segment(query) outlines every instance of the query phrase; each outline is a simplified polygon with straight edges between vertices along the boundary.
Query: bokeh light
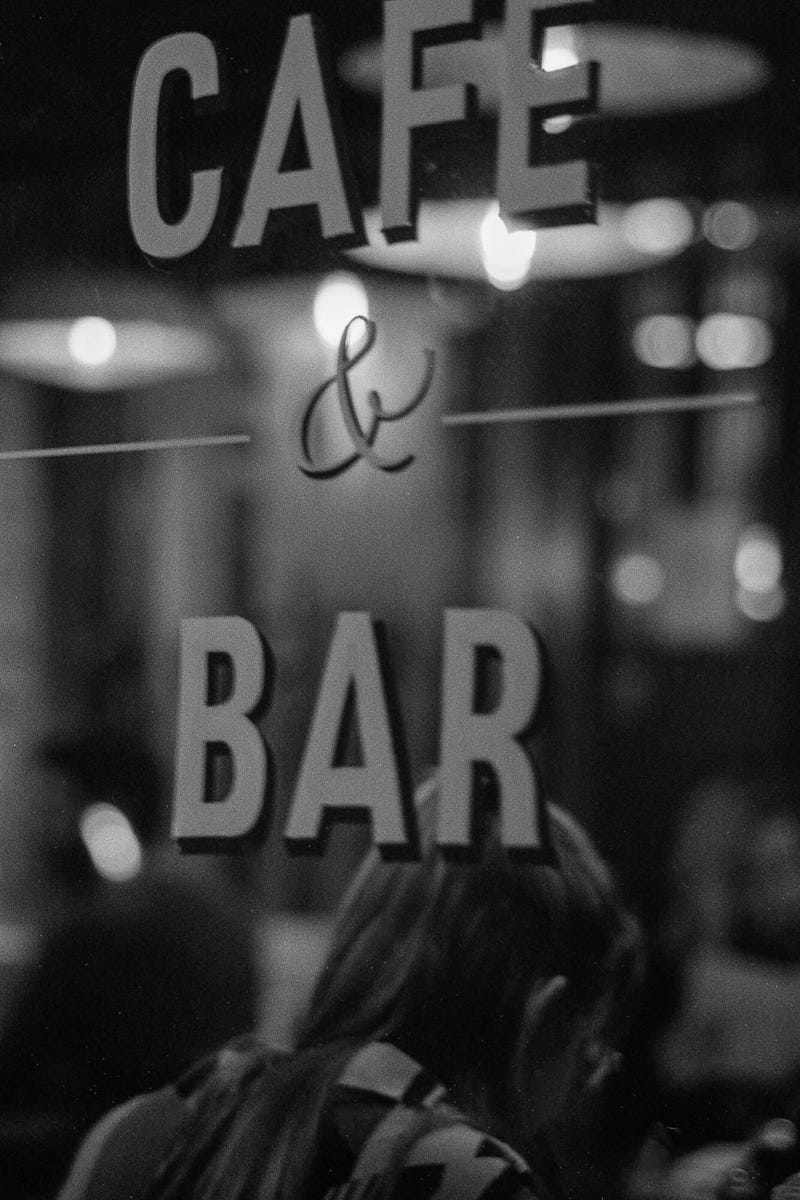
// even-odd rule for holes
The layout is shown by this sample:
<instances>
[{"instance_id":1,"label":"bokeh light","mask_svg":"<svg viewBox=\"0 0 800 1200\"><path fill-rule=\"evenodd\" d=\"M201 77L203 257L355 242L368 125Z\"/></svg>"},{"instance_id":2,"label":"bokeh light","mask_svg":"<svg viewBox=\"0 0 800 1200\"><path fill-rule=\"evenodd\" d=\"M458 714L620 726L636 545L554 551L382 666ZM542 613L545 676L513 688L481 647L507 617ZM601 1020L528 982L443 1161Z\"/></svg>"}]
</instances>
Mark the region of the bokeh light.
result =
<instances>
[{"instance_id":1,"label":"bokeh light","mask_svg":"<svg viewBox=\"0 0 800 1200\"><path fill-rule=\"evenodd\" d=\"M358 316L366 318L369 316L369 304L366 289L358 277L347 272L340 272L327 276L321 283L316 293L313 308L314 323L318 334L325 344L334 348L339 345L343 332L351 320Z\"/></svg>"},{"instance_id":2,"label":"bokeh light","mask_svg":"<svg viewBox=\"0 0 800 1200\"><path fill-rule=\"evenodd\" d=\"M143 862L142 849L133 827L124 813L113 805L105 804L93 804L86 809L81 818L80 829L82 839L94 866L100 876L112 882L119 883L128 882L137 876L141 870Z\"/></svg>"},{"instance_id":3,"label":"bokeh light","mask_svg":"<svg viewBox=\"0 0 800 1200\"><path fill-rule=\"evenodd\" d=\"M622 220L622 228L625 238L634 249L647 254L663 254L676 253L686 247L692 242L695 232L694 218L688 206L679 200L667 198L657 198L632 204L626 211Z\"/></svg>"},{"instance_id":4,"label":"bokeh light","mask_svg":"<svg viewBox=\"0 0 800 1200\"><path fill-rule=\"evenodd\" d=\"M775 589L781 580L783 572L783 553L777 533L768 526L759 524L750 527L740 536L735 553L734 572L738 584L750 592L767 593Z\"/></svg>"},{"instance_id":5,"label":"bokeh light","mask_svg":"<svg viewBox=\"0 0 800 1200\"><path fill-rule=\"evenodd\" d=\"M537 237L535 230L509 230L499 214L499 207L495 201L490 207L481 224L480 233L483 265L489 279L499 289L508 290L520 287L527 277L535 250Z\"/></svg>"},{"instance_id":6,"label":"bokeh light","mask_svg":"<svg viewBox=\"0 0 800 1200\"><path fill-rule=\"evenodd\" d=\"M721 249L729 251L743 250L754 243L760 231L757 213L748 205L734 200L724 200L711 205L706 211L703 217L703 231L709 242Z\"/></svg>"},{"instance_id":7,"label":"bokeh light","mask_svg":"<svg viewBox=\"0 0 800 1200\"><path fill-rule=\"evenodd\" d=\"M665 585L665 572L660 562L650 554L634 552L620 556L613 564L610 576L610 587L617 599L630 606L641 607L651 604L661 595Z\"/></svg>"},{"instance_id":8,"label":"bokeh light","mask_svg":"<svg viewBox=\"0 0 800 1200\"><path fill-rule=\"evenodd\" d=\"M777 620L784 612L786 605L786 595L783 587L779 586L767 593L750 592L743 588L737 589L736 598L737 606L744 616L752 621L764 624Z\"/></svg>"},{"instance_id":9,"label":"bokeh light","mask_svg":"<svg viewBox=\"0 0 800 1200\"><path fill-rule=\"evenodd\" d=\"M731 313L715 313L706 317L698 326L695 343L698 356L705 365L714 370L722 371L754 369L764 365L771 358L774 351L774 337L770 325L760 317Z\"/></svg>"},{"instance_id":10,"label":"bokeh light","mask_svg":"<svg viewBox=\"0 0 800 1200\"><path fill-rule=\"evenodd\" d=\"M786 596L782 581L784 566L784 556L779 536L775 530L764 524L755 524L744 530L738 540L734 560L734 573L737 585L736 596L737 607L750 620L761 623L776 620L783 612L786 605Z\"/></svg>"},{"instance_id":11,"label":"bokeh light","mask_svg":"<svg viewBox=\"0 0 800 1200\"><path fill-rule=\"evenodd\" d=\"M87 316L76 320L70 328L68 336L68 346L70 354L75 362L83 366L92 367L105 365L113 358L117 345L117 335L113 324L104 318L96 316Z\"/></svg>"},{"instance_id":12,"label":"bokeh light","mask_svg":"<svg viewBox=\"0 0 800 1200\"><path fill-rule=\"evenodd\" d=\"M669 370L685 369L690 367L696 362L695 343L695 326L693 320L685 315L660 314L647 317L639 321L633 330L632 343L635 355L642 363L653 368Z\"/></svg>"}]
</instances>

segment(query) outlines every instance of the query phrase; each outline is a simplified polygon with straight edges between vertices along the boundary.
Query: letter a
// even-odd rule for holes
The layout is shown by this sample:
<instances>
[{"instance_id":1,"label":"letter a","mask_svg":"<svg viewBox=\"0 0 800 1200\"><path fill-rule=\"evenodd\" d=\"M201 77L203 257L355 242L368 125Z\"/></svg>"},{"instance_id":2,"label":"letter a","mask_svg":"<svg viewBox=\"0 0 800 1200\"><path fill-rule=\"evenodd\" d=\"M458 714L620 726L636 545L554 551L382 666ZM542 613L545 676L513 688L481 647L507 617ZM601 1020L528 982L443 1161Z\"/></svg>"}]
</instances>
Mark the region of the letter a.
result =
<instances>
[{"instance_id":1,"label":"letter a","mask_svg":"<svg viewBox=\"0 0 800 1200\"><path fill-rule=\"evenodd\" d=\"M265 686L265 647L256 628L242 617L190 618L181 622L181 669L173 834L182 850L197 851L227 848L230 844L252 839L263 818L268 781L268 752L260 733L250 717L262 699ZM206 794L210 753L221 747L229 752L232 764L232 785L226 797L210 802ZM218 703L209 702L209 672L212 661L221 656L232 667L233 683L228 699Z\"/></svg>"},{"instance_id":2,"label":"letter a","mask_svg":"<svg viewBox=\"0 0 800 1200\"><path fill-rule=\"evenodd\" d=\"M329 818L370 815L374 840L383 857L408 857L416 853L416 835L398 713L392 713L388 694L392 683L387 664L381 662L377 630L368 613L339 613L285 832L285 841L289 851L322 854L327 826ZM363 766L334 765L349 695L353 697L358 720Z\"/></svg>"},{"instance_id":3,"label":"letter a","mask_svg":"<svg viewBox=\"0 0 800 1200\"><path fill-rule=\"evenodd\" d=\"M363 219L346 158L344 140L336 110L331 68L323 49L321 29L309 13L291 18L242 211L232 240L235 247L255 246L261 242L270 210L317 205L323 237L351 247L366 244ZM281 163L296 111L301 115L310 165L298 170L281 170Z\"/></svg>"}]
</instances>

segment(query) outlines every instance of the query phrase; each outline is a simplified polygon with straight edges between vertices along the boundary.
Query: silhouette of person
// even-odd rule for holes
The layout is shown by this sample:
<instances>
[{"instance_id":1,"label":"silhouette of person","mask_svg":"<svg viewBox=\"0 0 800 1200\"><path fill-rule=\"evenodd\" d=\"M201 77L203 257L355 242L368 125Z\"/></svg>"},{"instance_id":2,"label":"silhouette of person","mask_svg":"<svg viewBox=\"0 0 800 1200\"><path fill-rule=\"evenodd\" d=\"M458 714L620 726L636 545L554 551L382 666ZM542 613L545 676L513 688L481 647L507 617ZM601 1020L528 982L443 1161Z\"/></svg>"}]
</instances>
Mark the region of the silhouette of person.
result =
<instances>
[{"instance_id":1,"label":"silhouette of person","mask_svg":"<svg viewBox=\"0 0 800 1200\"><path fill-rule=\"evenodd\" d=\"M38 759L50 778L50 798L57 834L42 857L42 868L67 896L66 910L44 932L40 952L14 1001L0 1036L0 1192L5 1198L49 1196L55 1190L84 1131L109 1107L136 1093L161 1086L194 1059L253 1026L256 1017L257 983L251 929L216 877L200 877L160 845L161 795L157 767L145 748L131 740L94 732L43 746Z\"/></svg>"}]
</instances>

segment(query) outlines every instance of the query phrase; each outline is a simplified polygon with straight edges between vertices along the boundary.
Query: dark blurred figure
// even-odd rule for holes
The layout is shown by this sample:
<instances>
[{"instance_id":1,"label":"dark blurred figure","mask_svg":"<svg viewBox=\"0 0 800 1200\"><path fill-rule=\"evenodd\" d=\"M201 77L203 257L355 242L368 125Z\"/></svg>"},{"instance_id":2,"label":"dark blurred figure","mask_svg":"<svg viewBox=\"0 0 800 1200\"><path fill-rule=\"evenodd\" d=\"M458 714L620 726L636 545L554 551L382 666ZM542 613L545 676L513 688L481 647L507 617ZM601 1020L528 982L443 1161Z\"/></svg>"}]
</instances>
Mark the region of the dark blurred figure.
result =
<instances>
[{"instance_id":1,"label":"dark blurred figure","mask_svg":"<svg viewBox=\"0 0 800 1200\"><path fill-rule=\"evenodd\" d=\"M652 1162L640 1173L633 1191L666 1198L715 1196L721 1176L740 1144L753 1137L764 1121L800 1113L800 779L792 765L775 756L770 759L728 763L709 774L691 791L679 815L670 867L670 895L656 954L658 989L652 988L654 1003L660 1006L658 1028L650 1049L651 1112L668 1130L661 1148L651 1144Z\"/></svg>"},{"instance_id":2,"label":"dark blurred figure","mask_svg":"<svg viewBox=\"0 0 800 1200\"><path fill-rule=\"evenodd\" d=\"M255 1025L258 985L251 923L220 875L199 864L178 860L177 852L160 838L164 816L158 769L144 747L116 736L92 734L43 746L38 765L46 771L49 825L40 862L46 884L64 907L44 933L40 953L20 989L0 1035L0 1194L6 1200L28 1200L53 1195L84 1132L109 1105L162 1085L199 1056Z\"/></svg>"},{"instance_id":3,"label":"dark blurred figure","mask_svg":"<svg viewBox=\"0 0 800 1200\"><path fill-rule=\"evenodd\" d=\"M658 1046L657 1064L663 1084L685 1108L684 1124L692 1123L698 1139L747 1137L760 1120L794 1106L800 1075L800 779L778 764L750 764L714 777L692 794L676 848L675 899L670 921L675 953L682 959L680 1002Z\"/></svg>"}]
</instances>

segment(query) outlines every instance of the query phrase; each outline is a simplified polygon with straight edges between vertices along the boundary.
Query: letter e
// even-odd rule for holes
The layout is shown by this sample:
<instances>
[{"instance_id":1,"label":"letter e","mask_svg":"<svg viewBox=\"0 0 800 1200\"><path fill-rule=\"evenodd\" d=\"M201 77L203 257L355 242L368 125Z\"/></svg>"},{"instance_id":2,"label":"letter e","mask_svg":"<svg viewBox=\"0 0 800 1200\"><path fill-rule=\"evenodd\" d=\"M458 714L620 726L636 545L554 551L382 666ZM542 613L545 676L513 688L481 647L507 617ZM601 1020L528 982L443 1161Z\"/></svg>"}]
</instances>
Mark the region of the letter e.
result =
<instances>
[{"instance_id":1,"label":"letter e","mask_svg":"<svg viewBox=\"0 0 800 1200\"><path fill-rule=\"evenodd\" d=\"M532 148L541 137L541 121L549 116L591 111L597 106L598 64L587 62L547 72L540 67L546 25L562 24L581 11L592 0L507 0L504 35L504 68L498 142L497 191L501 217L531 217L541 227L594 222L595 218L594 176L590 164L581 160L531 167ZM538 121L539 134L534 133Z\"/></svg>"}]
</instances>

